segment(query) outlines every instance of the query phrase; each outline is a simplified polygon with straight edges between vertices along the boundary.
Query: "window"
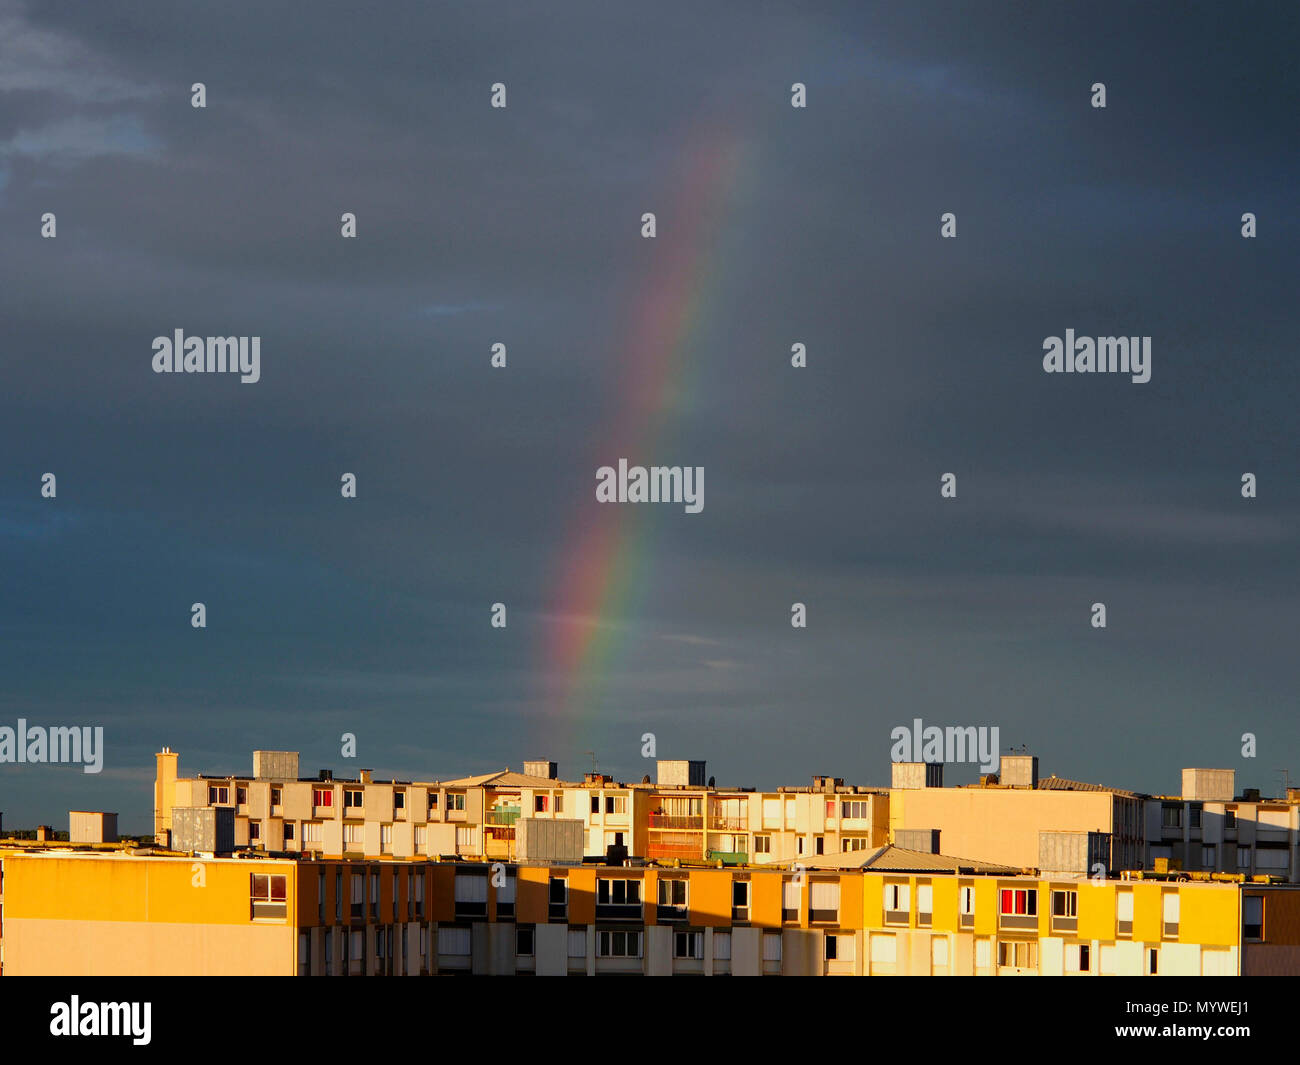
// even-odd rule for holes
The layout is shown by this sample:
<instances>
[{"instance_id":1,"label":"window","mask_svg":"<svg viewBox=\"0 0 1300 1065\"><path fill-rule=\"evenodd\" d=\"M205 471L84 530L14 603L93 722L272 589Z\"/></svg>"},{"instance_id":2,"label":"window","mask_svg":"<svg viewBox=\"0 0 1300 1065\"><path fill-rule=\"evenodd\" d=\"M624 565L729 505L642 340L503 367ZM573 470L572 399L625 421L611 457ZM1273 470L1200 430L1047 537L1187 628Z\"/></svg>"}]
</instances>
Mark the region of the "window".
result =
<instances>
[{"instance_id":1,"label":"window","mask_svg":"<svg viewBox=\"0 0 1300 1065\"><path fill-rule=\"evenodd\" d=\"M471 952L472 936L469 928L443 926L438 928L438 953L442 955L455 956L469 956Z\"/></svg>"},{"instance_id":2,"label":"window","mask_svg":"<svg viewBox=\"0 0 1300 1065\"><path fill-rule=\"evenodd\" d=\"M547 795L534 795L534 812L549 812L549 803L550 797Z\"/></svg>"},{"instance_id":3,"label":"window","mask_svg":"<svg viewBox=\"0 0 1300 1065\"><path fill-rule=\"evenodd\" d=\"M318 922L324 925L326 917L326 875L323 870L318 873Z\"/></svg>"},{"instance_id":4,"label":"window","mask_svg":"<svg viewBox=\"0 0 1300 1065\"><path fill-rule=\"evenodd\" d=\"M325 975L332 975L333 951L333 946L334 930L326 930L324 938L324 961Z\"/></svg>"},{"instance_id":5,"label":"window","mask_svg":"<svg viewBox=\"0 0 1300 1065\"><path fill-rule=\"evenodd\" d=\"M515 872L507 872L502 883L497 888L496 894L498 918L514 916L517 890L517 881Z\"/></svg>"},{"instance_id":6,"label":"window","mask_svg":"<svg viewBox=\"0 0 1300 1065\"><path fill-rule=\"evenodd\" d=\"M478 831L476 827L458 827L456 830L456 843L458 852L463 851L473 851L477 849Z\"/></svg>"},{"instance_id":7,"label":"window","mask_svg":"<svg viewBox=\"0 0 1300 1065\"><path fill-rule=\"evenodd\" d=\"M1037 943L1025 941L1000 941L998 945L998 965L1002 967L1010 967L1024 969L1033 969L1037 967Z\"/></svg>"},{"instance_id":8,"label":"window","mask_svg":"<svg viewBox=\"0 0 1300 1065\"><path fill-rule=\"evenodd\" d=\"M999 927L1004 928L1019 928L1028 929L1037 927L1037 891L1033 889L1020 889L1004 888L999 891L1000 901Z\"/></svg>"},{"instance_id":9,"label":"window","mask_svg":"<svg viewBox=\"0 0 1300 1065\"><path fill-rule=\"evenodd\" d=\"M551 877L549 881L549 892L548 901L550 919L565 919L567 907L567 879L562 877Z\"/></svg>"},{"instance_id":10,"label":"window","mask_svg":"<svg viewBox=\"0 0 1300 1065\"><path fill-rule=\"evenodd\" d=\"M1003 889L1001 893L1001 913L1005 915L1036 915L1037 892L1031 889Z\"/></svg>"},{"instance_id":11,"label":"window","mask_svg":"<svg viewBox=\"0 0 1300 1065\"><path fill-rule=\"evenodd\" d=\"M1158 975L1158 948L1152 948L1148 950L1148 960L1147 971L1148 975Z\"/></svg>"},{"instance_id":12,"label":"window","mask_svg":"<svg viewBox=\"0 0 1300 1065\"><path fill-rule=\"evenodd\" d=\"M393 839L393 826L390 824L380 825L380 839L381 847L391 848Z\"/></svg>"},{"instance_id":13,"label":"window","mask_svg":"<svg viewBox=\"0 0 1300 1065\"><path fill-rule=\"evenodd\" d=\"M298 953L299 969L300 975L310 975L310 935L306 932L299 933L299 949Z\"/></svg>"},{"instance_id":14,"label":"window","mask_svg":"<svg viewBox=\"0 0 1300 1065\"><path fill-rule=\"evenodd\" d=\"M824 948L825 960L832 961L852 962L855 957L855 939L853 935L827 934L824 939Z\"/></svg>"},{"instance_id":15,"label":"window","mask_svg":"<svg viewBox=\"0 0 1300 1065\"><path fill-rule=\"evenodd\" d=\"M569 958L585 958L587 954L587 932L583 929L570 929L567 938L568 942L567 953Z\"/></svg>"},{"instance_id":16,"label":"window","mask_svg":"<svg viewBox=\"0 0 1300 1065\"><path fill-rule=\"evenodd\" d=\"M424 919L425 876L422 872L417 875L415 883L415 914L417 919Z\"/></svg>"},{"instance_id":17,"label":"window","mask_svg":"<svg viewBox=\"0 0 1300 1065\"><path fill-rule=\"evenodd\" d=\"M535 954L534 938L535 928L529 924L516 927L516 955L520 957L531 957Z\"/></svg>"},{"instance_id":18,"label":"window","mask_svg":"<svg viewBox=\"0 0 1300 1065\"><path fill-rule=\"evenodd\" d=\"M313 788L312 795L312 801L314 806L328 808L332 807L333 793L333 789L323 788Z\"/></svg>"},{"instance_id":19,"label":"window","mask_svg":"<svg viewBox=\"0 0 1300 1065\"><path fill-rule=\"evenodd\" d=\"M270 790L270 801L272 806L278 806L282 805L282 789L278 787L272 787Z\"/></svg>"},{"instance_id":20,"label":"window","mask_svg":"<svg viewBox=\"0 0 1300 1065\"><path fill-rule=\"evenodd\" d=\"M458 916L486 916L488 880L485 875L465 873L456 873L455 878L454 891L455 911Z\"/></svg>"},{"instance_id":21,"label":"window","mask_svg":"<svg viewBox=\"0 0 1300 1065\"><path fill-rule=\"evenodd\" d=\"M322 839L322 825L318 822L304 822L302 826L302 838L303 842L314 843L320 843Z\"/></svg>"},{"instance_id":22,"label":"window","mask_svg":"<svg viewBox=\"0 0 1300 1065\"><path fill-rule=\"evenodd\" d=\"M703 957L703 933L697 932L679 932L674 934L674 948L673 955L674 959L698 959Z\"/></svg>"},{"instance_id":23,"label":"window","mask_svg":"<svg viewBox=\"0 0 1300 1065\"><path fill-rule=\"evenodd\" d=\"M1162 913L1163 935L1167 937L1176 937L1178 933L1178 928L1180 917L1180 897L1177 890L1170 890L1162 893Z\"/></svg>"},{"instance_id":24,"label":"window","mask_svg":"<svg viewBox=\"0 0 1300 1065\"><path fill-rule=\"evenodd\" d=\"M846 836L841 839L841 852L863 851L869 849L869 841L868 837L860 836Z\"/></svg>"},{"instance_id":25,"label":"window","mask_svg":"<svg viewBox=\"0 0 1300 1065\"><path fill-rule=\"evenodd\" d=\"M601 907L634 907L639 909L641 902L641 881L637 879L606 879L602 878L597 880L597 905Z\"/></svg>"},{"instance_id":26,"label":"window","mask_svg":"<svg viewBox=\"0 0 1300 1065\"><path fill-rule=\"evenodd\" d=\"M361 808L363 805L363 798L364 794L363 790L353 789L344 789L344 808Z\"/></svg>"},{"instance_id":27,"label":"window","mask_svg":"<svg viewBox=\"0 0 1300 1065\"><path fill-rule=\"evenodd\" d=\"M886 883L884 889L885 923L907 923L907 916L910 911L910 886L905 883Z\"/></svg>"},{"instance_id":28,"label":"window","mask_svg":"<svg viewBox=\"0 0 1300 1065\"><path fill-rule=\"evenodd\" d=\"M248 797L247 788L243 786L236 787L236 803L239 805L246 805L248 801Z\"/></svg>"},{"instance_id":29,"label":"window","mask_svg":"<svg viewBox=\"0 0 1300 1065\"><path fill-rule=\"evenodd\" d=\"M1085 973L1090 971L1090 944L1065 944L1065 968L1066 972Z\"/></svg>"},{"instance_id":30,"label":"window","mask_svg":"<svg viewBox=\"0 0 1300 1065\"><path fill-rule=\"evenodd\" d=\"M783 883L782 920L786 922L795 922L799 920L801 905L801 885L792 879L785 879Z\"/></svg>"},{"instance_id":31,"label":"window","mask_svg":"<svg viewBox=\"0 0 1300 1065\"><path fill-rule=\"evenodd\" d=\"M465 811L465 797L464 793L456 793L447 795L447 809L454 811Z\"/></svg>"},{"instance_id":32,"label":"window","mask_svg":"<svg viewBox=\"0 0 1300 1065\"><path fill-rule=\"evenodd\" d=\"M684 879L671 879L660 877L658 881L658 899L659 917L671 919L684 917L687 906L688 882Z\"/></svg>"},{"instance_id":33,"label":"window","mask_svg":"<svg viewBox=\"0 0 1300 1065\"><path fill-rule=\"evenodd\" d=\"M931 959L933 967L942 968L949 965L949 941L947 937L935 935L931 940Z\"/></svg>"},{"instance_id":34,"label":"window","mask_svg":"<svg viewBox=\"0 0 1300 1065\"><path fill-rule=\"evenodd\" d=\"M962 928L973 927L975 903L975 891L973 886L968 885L959 887L959 923Z\"/></svg>"},{"instance_id":35,"label":"window","mask_svg":"<svg viewBox=\"0 0 1300 1065\"><path fill-rule=\"evenodd\" d=\"M1182 827L1182 816L1183 808L1181 804L1164 804L1162 807L1162 828L1169 829L1177 829Z\"/></svg>"},{"instance_id":36,"label":"window","mask_svg":"<svg viewBox=\"0 0 1300 1065\"><path fill-rule=\"evenodd\" d=\"M286 875L250 874L250 895L252 919L283 919L287 917L286 889Z\"/></svg>"},{"instance_id":37,"label":"window","mask_svg":"<svg viewBox=\"0 0 1300 1065\"><path fill-rule=\"evenodd\" d=\"M350 915L355 918L364 917L364 877L362 873L354 872L351 877Z\"/></svg>"},{"instance_id":38,"label":"window","mask_svg":"<svg viewBox=\"0 0 1300 1065\"><path fill-rule=\"evenodd\" d=\"M753 839L754 854L771 854L771 835L755 835Z\"/></svg>"},{"instance_id":39,"label":"window","mask_svg":"<svg viewBox=\"0 0 1300 1065\"><path fill-rule=\"evenodd\" d=\"M1194 803L1189 806L1189 828L1198 829L1202 827L1202 818L1203 806L1199 803Z\"/></svg>"},{"instance_id":40,"label":"window","mask_svg":"<svg viewBox=\"0 0 1300 1065\"><path fill-rule=\"evenodd\" d=\"M715 931L713 937L713 956L715 961L731 960L732 935L730 932Z\"/></svg>"},{"instance_id":41,"label":"window","mask_svg":"<svg viewBox=\"0 0 1300 1065\"><path fill-rule=\"evenodd\" d=\"M933 896L932 885L927 882L917 884L917 904L918 926L925 927L930 925L933 908Z\"/></svg>"},{"instance_id":42,"label":"window","mask_svg":"<svg viewBox=\"0 0 1300 1065\"><path fill-rule=\"evenodd\" d=\"M1077 929L1077 918L1078 894L1077 890L1053 890L1051 894L1051 926L1053 930L1060 930L1073 931Z\"/></svg>"},{"instance_id":43,"label":"window","mask_svg":"<svg viewBox=\"0 0 1300 1065\"><path fill-rule=\"evenodd\" d=\"M558 792L553 794L553 802L554 812L559 814L564 812L564 797L562 792Z\"/></svg>"},{"instance_id":44,"label":"window","mask_svg":"<svg viewBox=\"0 0 1300 1065\"><path fill-rule=\"evenodd\" d=\"M750 881L734 880L732 886L732 920L747 921L749 917Z\"/></svg>"},{"instance_id":45,"label":"window","mask_svg":"<svg viewBox=\"0 0 1300 1065\"><path fill-rule=\"evenodd\" d=\"M641 933L632 931L600 931L597 936L598 945L597 956L607 958L641 958Z\"/></svg>"},{"instance_id":46,"label":"window","mask_svg":"<svg viewBox=\"0 0 1300 1065\"><path fill-rule=\"evenodd\" d=\"M335 886L334 890L335 904L335 921L342 920L342 901L343 897L342 880L343 875L341 871L336 871L335 876Z\"/></svg>"},{"instance_id":47,"label":"window","mask_svg":"<svg viewBox=\"0 0 1300 1065\"><path fill-rule=\"evenodd\" d=\"M1203 869L1212 870L1216 869L1216 846L1211 844L1202 846L1201 851L1201 864Z\"/></svg>"},{"instance_id":48,"label":"window","mask_svg":"<svg viewBox=\"0 0 1300 1065\"><path fill-rule=\"evenodd\" d=\"M780 963L782 959L782 937L780 933L763 933L763 961Z\"/></svg>"},{"instance_id":49,"label":"window","mask_svg":"<svg viewBox=\"0 0 1300 1065\"><path fill-rule=\"evenodd\" d=\"M818 855L824 855L824 837L821 835L814 836L815 852Z\"/></svg>"},{"instance_id":50,"label":"window","mask_svg":"<svg viewBox=\"0 0 1300 1065\"><path fill-rule=\"evenodd\" d=\"M810 885L810 922L838 923L840 900L840 885L838 881L812 881Z\"/></svg>"},{"instance_id":51,"label":"window","mask_svg":"<svg viewBox=\"0 0 1300 1065\"><path fill-rule=\"evenodd\" d=\"M293 841L295 838L295 823L291 821L285 821L283 824L283 839L286 841Z\"/></svg>"},{"instance_id":52,"label":"window","mask_svg":"<svg viewBox=\"0 0 1300 1065\"><path fill-rule=\"evenodd\" d=\"M344 845L350 845L363 846L363 824L346 824L343 826L344 832Z\"/></svg>"},{"instance_id":53,"label":"window","mask_svg":"<svg viewBox=\"0 0 1300 1065\"><path fill-rule=\"evenodd\" d=\"M599 814L601 809L601 804L599 795L592 794L590 798L590 812L593 814Z\"/></svg>"},{"instance_id":54,"label":"window","mask_svg":"<svg viewBox=\"0 0 1300 1065\"><path fill-rule=\"evenodd\" d=\"M1131 935L1134 907L1133 891L1129 890L1118 890L1116 896L1116 928L1117 934L1126 935Z\"/></svg>"},{"instance_id":55,"label":"window","mask_svg":"<svg viewBox=\"0 0 1300 1065\"><path fill-rule=\"evenodd\" d=\"M250 843L261 841L261 822L253 820L249 822L249 835Z\"/></svg>"},{"instance_id":56,"label":"window","mask_svg":"<svg viewBox=\"0 0 1300 1065\"><path fill-rule=\"evenodd\" d=\"M1237 848L1237 865L1238 869L1244 869L1248 870L1251 866L1251 848L1248 846L1239 846Z\"/></svg>"},{"instance_id":57,"label":"window","mask_svg":"<svg viewBox=\"0 0 1300 1065\"><path fill-rule=\"evenodd\" d=\"M605 813L621 815L627 813L627 800L626 796L607 796L605 800Z\"/></svg>"},{"instance_id":58,"label":"window","mask_svg":"<svg viewBox=\"0 0 1300 1065\"><path fill-rule=\"evenodd\" d=\"M393 802L394 810L405 810L405 801L406 795L404 790L395 790L393 796Z\"/></svg>"},{"instance_id":59,"label":"window","mask_svg":"<svg viewBox=\"0 0 1300 1065\"><path fill-rule=\"evenodd\" d=\"M379 875L378 872L372 872L370 879L370 895L369 899L370 913L371 918L377 918L378 914L380 891Z\"/></svg>"},{"instance_id":60,"label":"window","mask_svg":"<svg viewBox=\"0 0 1300 1065\"><path fill-rule=\"evenodd\" d=\"M1244 896L1243 901L1243 938L1250 940L1263 940L1264 910L1264 898L1260 896Z\"/></svg>"},{"instance_id":61,"label":"window","mask_svg":"<svg viewBox=\"0 0 1300 1065\"><path fill-rule=\"evenodd\" d=\"M797 839L797 854L802 855L804 854L805 846L805 841L803 836L799 836Z\"/></svg>"},{"instance_id":62,"label":"window","mask_svg":"<svg viewBox=\"0 0 1300 1065\"><path fill-rule=\"evenodd\" d=\"M427 791L427 807L430 812L437 810L439 805L439 795L437 791Z\"/></svg>"},{"instance_id":63,"label":"window","mask_svg":"<svg viewBox=\"0 0 1300 1065\"><path fill-rule=\"evenodd\" d=\"M1236 809L1229 809L1225 811L1224 829L1230 830L1236 828Z\"/></svg>"},{"instance_id":64,"label":"window","mask_svg":"<svg viewBox=\"0 0 1300 1065\"><path fill-rule=\"evenodd\" d=\"M229 791L228 787L220 786L210 786L208 790L208 802L211 804L227 804L229 801Z\"/></svg>"},{"instance_id":65,"label":"window","mask_svg":"<svg viewBox=\"0 0 1300 1065\"><path fill-rule=\"evenodd\" d=\"M842 817L846 819L855 819L864 820L869 818L869 802L865 801L846 801L841 804Z\"/></svg>"},{"instance_id":66,"label":"window","mask_svg":"<svg viewBox=\"0 0 1300 1065\"><path fill-rule=\"evenodd\" d=\"M423 853L427 846L427 826L417 825L414 830L414 846L417 852Z\"/></svg>"}]
</instances>

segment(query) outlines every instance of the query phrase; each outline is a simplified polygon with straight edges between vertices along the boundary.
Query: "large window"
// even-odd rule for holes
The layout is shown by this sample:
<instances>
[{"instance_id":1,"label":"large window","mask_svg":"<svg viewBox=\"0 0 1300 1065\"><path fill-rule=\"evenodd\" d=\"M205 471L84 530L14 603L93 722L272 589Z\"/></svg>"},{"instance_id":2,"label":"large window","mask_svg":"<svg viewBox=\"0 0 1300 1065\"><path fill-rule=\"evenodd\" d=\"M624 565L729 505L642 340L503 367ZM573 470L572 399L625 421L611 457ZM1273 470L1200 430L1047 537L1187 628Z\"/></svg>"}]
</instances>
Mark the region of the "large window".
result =
<instances>
[{"instance_id":1,"label":"large window","mask_svg":"<svg viewBox=\"0 0 1300 1065\"><path fill-rule=\"evenodd\" d=\"M355 789L344 789L344 808L362 808L364 794L363 790Z\"/></svg>"},{"instance_id":2,"label":"large window","mask_svg":"<svg viewBox=\"0 0 1300 1065\"><path fill-rule=\"evenodd\" d=\"M870 804L868 801L863 801L855 800L853 801L844 801L841 805L842 817L846 819L853 819L864 820L869 818Z\"/></svg>"},{"instance_id":3,"label":"large window","mask_svg":"<svg viewBox=\"0 0 1300 1065\"><path fill-rule=\"evenodd\" d=\"M703 957L703 932L679 932L674 934L674 948L673 955L674 959L699 959Z\"/></svg>"},{"instance_id":4,"label":"large window","mask_svg":"<svg viewBox=\"0 0 1300 1065\"><path fill-rule=\"evenodd\" d=\"M810 883L809 918L811 922L838 923L840 902L840 885L838 881L814 881Z\"/></svg>"},{"instance_id":5,"label":"large window","mask_svg":"<svg viewBox=\"0 0 1300 1065\"><path fill-rule=\"evenodd\" d=\"M885 883L884 888L884 900L885 924L907 924L910 910L910 885L906 883Z\"/></svg>"},{"instance_id":6,"label":"large window","mask_svg":"<svg viewBox=\"0 0 1300 1065\"><path fill-rule=\"evenodd\" d=\"M783 881L782 916L783 922L797 922L800 916L801 902L801 885L793 879Z\"/></svg>"},{"instance_id":7,"label":"large window","mask_svg":"<svg viewBox=\"0 0 1300 1065\"><path fill-rule=\"evenodd\" d=\"M457 873L455 877L454 891L455 911L457 915L472 916L486 916L488 879L485 875Z\"/></svg>"},{"instance_id":8,"label":"large window","mask_svg":"<svg viewBox=\"0 0 1300 1065\"><path fill-rule=\"evenodd\" d=\"M315 807L327 808L331 808L333 803L333 790L328 788L313 788L312 795L312 802Z\"/></svg>"},{"instance_id":9,"label":"large window","mask_svg":"<svg viewBox=\"0 0 1300 1065\"><path fill-rule=\"evenodd\" d=\"M458 927L444 927L438 928L438 954L456 957L470 956L472 941L471 929Z\"/></svg>"},{"instance_id":10,"label":"large window","mask_svg":"<svg viewBox=\"0 0 1300 1065\"><path fill-rule=\"evenodd\" d=\"M641 933L633 931L600 931L597 935L597 956L604 958L641 958Z\"/></svg>"},{"instance_id":11,"label":"large window","mask_svg":"<svg viewBox=\"0 0 1300 1065\"><path fill-rule=\"evenodd\" d=\"M1078 903L1078 890L1053 890L1051 894L1051 925L1053 930L1073 931L1077 929Z\"/></svg>"},{"instance_id":12,"label":"large window","mask_svg":"<svg viewBox=\"0 0 1300 1065\"><path fill-rule=\"evenodd\" d=\"M250 885L251 915L253 919L283 919L287 917L286 882L286 875L250 874Z\"/></svg>"},{"instance_id":13,"label":"large window","mask_svg":"<svg viewBox=\"0 0 1300 1065\"><path fill-rule=\"evenodd\" d=\"M633 909L639 912L641 904L641 881L637 879L611 879L599 878L597 882L597 906L604 909Z\"/></svg>"}]
</instances>

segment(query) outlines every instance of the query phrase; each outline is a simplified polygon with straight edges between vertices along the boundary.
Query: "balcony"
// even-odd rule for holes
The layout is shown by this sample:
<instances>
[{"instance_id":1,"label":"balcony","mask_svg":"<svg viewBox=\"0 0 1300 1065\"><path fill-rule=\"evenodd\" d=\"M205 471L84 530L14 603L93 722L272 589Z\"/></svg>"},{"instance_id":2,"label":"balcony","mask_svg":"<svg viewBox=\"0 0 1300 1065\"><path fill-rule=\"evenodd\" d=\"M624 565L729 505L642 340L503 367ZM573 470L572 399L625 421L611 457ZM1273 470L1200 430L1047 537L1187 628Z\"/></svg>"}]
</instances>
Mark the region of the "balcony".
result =
<instances>
[{"instance_id":1,"label":"balcony","mask_svg":"<svg viewBox=\"0 0 1300 1065\"><path fill-rule=\"evenodd\" d=\"M684 831L702 831L704 827L704 819L702 815L677 815L658 813L649 813L648 818L649 828Z\"/></svg>"},{"instance_id":2,"label":"balcony","mask_svg":"<svg viewBox=\"0 0 1300 1065\"><path fill-rule=\"evenodd\" d=\"M484 825L493 826L513 827L521 815L521 807L497 807L487 811Z\"/></svg>"},{"instance_id":3,"label":"balcony","mask_svg":"<svg viewBox=\"0 0 1300 1065\"><path fill-rule=\"evenodd\" d=\"M743 832L748 831L748 819L744 817L730 817L715 814L709 817L709 829L733 832Z\"/></svg>"}]
</instances>

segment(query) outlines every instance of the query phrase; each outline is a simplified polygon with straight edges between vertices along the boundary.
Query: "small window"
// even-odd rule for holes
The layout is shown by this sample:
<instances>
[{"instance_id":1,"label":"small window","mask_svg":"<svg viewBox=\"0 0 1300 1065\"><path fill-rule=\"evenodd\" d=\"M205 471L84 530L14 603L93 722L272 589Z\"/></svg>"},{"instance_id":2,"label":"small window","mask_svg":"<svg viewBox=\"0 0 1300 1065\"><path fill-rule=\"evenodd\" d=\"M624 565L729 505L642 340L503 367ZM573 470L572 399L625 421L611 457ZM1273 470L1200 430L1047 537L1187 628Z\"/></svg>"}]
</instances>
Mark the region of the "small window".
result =
<instances>
[{"instance_id":1,"label":"small window","mask_svg":"<svg viewBox=\"0 0 1300 1065\"><path fill-rule=\"evenodd\" d=\"M250 821L249 826L249 834L250 842L256 842L261 840L261 825L259 821Z\"/></svg>"},{"instance_id":2,"label":"small window","mask_svg":"<svg viewBox=\"0 0 1300 1065\"><path fill-rule=\"evenodd\" d=\"M534 955L534 928L530 925L516 927L516 955L522 957L530 957Z\"/></svg>"},{"instance_id":3,"label":"small window","mask_svg":"<svg viewBox=\"0 0 1300 1065\"><path fill-rule=\"evenodd\" d=\"M771 854L771 835L755 835L753 838L755 854Z\"/></svg>"},{"instance_id":4,"label":"small window","mask_svg":"<svg viewBox=\"0 0 1300 1065\"><path fill-rule=\"evenodd\" d=\"M278 787L272 787L270 791L270 800L272 806L278 806L282 804L282 789Z\"/></svg>"},{"instance_id":5,"label":"small window","mask_svg":"<svg viewBox=\"0 0 1300 1065\"><path fill-rule=\"evenodd\" d=\"M405 810L405 800L406 796L404 790L396 790L393 797L394 807L395 810Z\"/></svg>"},{"instance_id":6,"label":"small window","mask_svg":"<svg viewBox=\"0 0 1300 1065\"><path fill-rule=\"evenodd\" d=\"M1250 940L1263 940L1264 913L1264 898L1260 896L1244 896L1243 901L1243 938Z\"/></svg>"},{"instance_id":7,"label":"small window","mask_svg":"<svg viewBox=\"0 0 1300 1065\"><path fill-rule=\"evenodd\" d=\"M534 812L549 812L549 796L545 795L536 795L534 798Z\"/></svg>"},{"instance_id":8,"label":"small window","mask_svg":"<svg viewBox=\"0 0 1300 1065\"><path fill-rule=\"evenodd\" d=\"M240 805L246 805L248 801L248 795L246 787L241 786L236 789L236 802Z\"/></svg>"},{"instance_id":9,"label":"small window","mask_svg":"<svg viewBox=\"0 0 1300 1065\"><path fill-rule=\"evenodd\" d=\"M350 789L344 789L344 808L361 808L363 805L363 799L364 793L362 790Z\"/></svg>"},{"instance_id":10,"label":"small window","mask_svg":"<svg viewBox=\"0 0 1300 1065\"><path fill-rule=\"evenodd\" d=\"M703 934L699 932L679 932L674 935L674 959L698 959L703 957Z\"/></svg>"},{"instance_id":11,"label":"small window","mask_svg":"<svg viewBox=\"0 0 1300 1065\"><path fill-rule=\"evenodd\" d=\"M287 842L295 840L295 823L291 821L285 821L283 824L283 839Z\"/></svg>"},{"instance_id":12,"label":"small window","mask_svg":"<svg viewBox=\"0 0 1300 1065\"><path fill-rule=\"evenodd\" d=\"M597 794L590 797L590 812L593 814L599 814L601 809L600 802L600 798Z\"/></svg>"}]
</instances>

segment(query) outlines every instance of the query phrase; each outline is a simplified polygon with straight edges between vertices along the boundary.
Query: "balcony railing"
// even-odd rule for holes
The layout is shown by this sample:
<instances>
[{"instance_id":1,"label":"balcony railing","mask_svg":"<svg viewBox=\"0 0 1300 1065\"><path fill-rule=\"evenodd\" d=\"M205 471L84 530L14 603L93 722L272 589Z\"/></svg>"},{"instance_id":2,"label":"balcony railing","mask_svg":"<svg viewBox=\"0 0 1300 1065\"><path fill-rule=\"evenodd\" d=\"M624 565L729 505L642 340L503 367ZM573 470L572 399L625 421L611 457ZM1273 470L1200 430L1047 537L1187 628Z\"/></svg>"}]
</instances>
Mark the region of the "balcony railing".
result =
<instances>
[{"instance_id":1,"label":"balcony railing","mask_svg":"<svg viewBox=\"0 0 1300 1065\"><path fill-rule=\"evenodd\" d=\"M747 817L725 816L715 814L709 817L709 828L713 830L736 831L748 831Z\"/></svg>"},{"instance_id":2,"label":"balcony railing","mask_svg":"<svg viewBox=\"0 0 1300 1065\"><path fill-rule=\"evenodd\" d=\"M649 813L649 827L655 829L686 830L696 831L703 830L704 820L702 815L676 815L657 813Z\"/></svg>"},{"instance_id":3,"label":"balcony railing","mask_svg":"<svg viewBox=\"0 0 1300 1065\"><path fill-rule=\"evenodd\" d=\"M485 824L489 826L500 826L513 827L522 813L519 807L500 807L487 810Z\"/></svg>"}]
</instances>

